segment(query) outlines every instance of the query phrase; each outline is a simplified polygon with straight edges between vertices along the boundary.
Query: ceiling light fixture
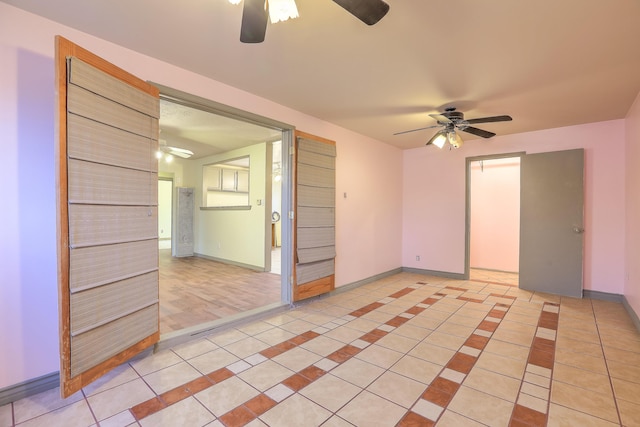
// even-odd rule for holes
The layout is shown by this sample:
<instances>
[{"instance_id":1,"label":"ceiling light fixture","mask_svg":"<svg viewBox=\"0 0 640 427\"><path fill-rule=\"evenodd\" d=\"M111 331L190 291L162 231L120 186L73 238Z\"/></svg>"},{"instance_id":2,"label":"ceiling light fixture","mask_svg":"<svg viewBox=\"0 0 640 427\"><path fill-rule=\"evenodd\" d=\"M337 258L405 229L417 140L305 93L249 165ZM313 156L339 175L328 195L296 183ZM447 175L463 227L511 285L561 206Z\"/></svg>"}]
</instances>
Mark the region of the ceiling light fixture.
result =
<instances>
[{"instance_id":1,"label":"ceiling light fixture","mask_svg":"<svg viewBox=\"0 0 640 427\"><path fill-rule=\"evenodd\" d=\"M458 148L463 145L463 141L459 135L454 131L456 130L451 130L451 131L447 133L447 139L450 145L451 144L454 148Z\"/></svg>"},{"instance_id":2,"label":"ceiling light fixture","mask_svg":"<svg viewBox=\"0 0 640 427\"><path fill-rule=\"evenodd\" d=\"M438 147L438 148L442 149L447 141L447 137L444 131L439 131L435 137L429 142L426 144L432 143Z\"/></svg>"},{"instance_id":3,"label":"ceiling light fixture","mask_svg":"<svg viewBox=\"0 0 640 427\"><path fill-rule=\"evenodd\" d=\"M427 145L433 144L434 145L441 149L444 147L447 142L454 148L458 148L463 145L463 141L461 137L457 134L453 128L446 128L437 132L426 144Z\"/></svg>"},{"instance_id":4,"label":"ceiling light fixture","mask_svg":"<svg viewBox=\"0 0 640 427\"><path fill-rule=\"evenodd\" d=\"M294 0L265 0L265 9L268 9L270 20L272 24L290 19L299 17L297 6ZM232 4L236 5L240 3L241 0L227 0Z\"/></svg>"},{"instance_id":5,"label":"ceiling light fixture","mask_svg":"<svg viewBox=\"0 0 640 427\"><path fill-rule=\"evenodd\" d=\"M271 23L274 24L278 22L285 21L289 19L293 19L299 16L296 4L294 0L267 0L269 14Z\"/></svg>"},{"instance_id":6,"label":"ceiling light fixture","mask_svg":"<svg viewBox=\"0 0 640 427\"><path fill-rule=\"evenodd\" d=\"M171 146L167 146L165 140L160 140L159 150L156 153L156 159L160 160L164 159L168 163L172 162L175 156L186 159L194 155L194 153L190 150Z\"/></svg>"},{"instance_id":7,"label":"ceiling light fixture","mask_svg":"<svg viewBox=\"0 0 640 427\"><path fill-rule=\"evenodd\" d=\"M275 162L274 164L273 162L272 172L273 180L276 182L280 182L282 178L282 171L280 162Z\"/></svg>"},{"instance_id":8,"label":"ceiling light fixture","mask_svg":"<svg viewBox=\"0 0 640 427\"><path fill-rule=\"evenodd\" d=\"M183 158L190 158L194 154L191 150L170 146L162 146L160 149L166 153L172 155L177 156Z\"/></svg>"},{"instance_id":9,"label":"ceiling light fixture","mask_svg":"<svg viewBox=\"0 0 640 427\"><path fill-rule=\"evenodd\" d=\"M174 159L174 156L171 154L167 152L160 150L159 149L156 153L156 158L160 161L164 160L166 164L167 163L171 163Z\"/></svg>"}]
</instances>

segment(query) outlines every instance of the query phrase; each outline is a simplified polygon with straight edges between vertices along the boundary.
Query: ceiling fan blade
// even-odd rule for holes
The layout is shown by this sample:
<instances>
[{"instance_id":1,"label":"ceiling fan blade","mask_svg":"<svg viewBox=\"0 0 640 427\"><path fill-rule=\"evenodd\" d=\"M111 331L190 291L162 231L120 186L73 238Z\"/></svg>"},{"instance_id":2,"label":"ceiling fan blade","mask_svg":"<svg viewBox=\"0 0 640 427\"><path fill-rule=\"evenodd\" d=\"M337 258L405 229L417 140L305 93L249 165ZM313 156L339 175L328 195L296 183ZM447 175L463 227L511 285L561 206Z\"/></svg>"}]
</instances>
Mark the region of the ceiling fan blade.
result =
<instances>
[{"instance_id":1,"label":"ceiling fan blade","mask_svg":"<svg viewBox=\"0 0 640 427\"><path fill-rule=\"evenodd\" d=\"M496 116L466 120L469 124L485 123L494 122L511 121L512 119L513 118L507 115L502 115L500 116Z\"/></svg>"},{"instance_id":2,"label":"ceiling fan blade","mask_svg":"<svg viewBox=\"0 0 640 427\"><path fill-rule=\"evenodd\" d=\"M381 0L332 0L367 25L373 25L375 24L386 15L389 10L389 5Z\"/></svg>"},{"instance_id":3,"label":"ceiling fan blade","mask_svg":"<svg viewBox=\"0 0 640 427\"><path fill-rule=\"evenodd\" d=\"M268 12L266 8L266 0L244 0L242 20L240 37L240 41L244 43L259 43L263 42L265 38L268 16Z\"/></svg>"},{"instance_id":4,"label":"ceiling fan blade","mask_svg":"<svg viewBox=\"0 0 640 427\"><path fill-rule=\"evenodd\" d=\"M440 127L439 125L434 125L432 126L431 126L415 129L404 131L399 132L392 134L395 135L399 135L417 131L429 129L433 128Z\"/></svg>"},{"instance_id":5,"label":"ceiling fan blade","mask_svg":"<svg viewBox=\"0 0 640 427\"><path fill-rule=\"evenodd\" d=\"M429 114L429 116L433 118L439 122L440 123L452 123L451 119L448 117L442 114Z\"/></svg>"},{"instance_id":6,"label":"ceiling fan blade","mask_svg":"<svg viewBox=\"0 0 640 427\"><path fill-rule=\"evenodd\" d=\"M479 136L483 138L490 138L496 135L495 133L487 131L477 128L469 126L465 128L464 129L460 128L462 131L473 134L477 136Z\"/></svg>"}]
</instances>

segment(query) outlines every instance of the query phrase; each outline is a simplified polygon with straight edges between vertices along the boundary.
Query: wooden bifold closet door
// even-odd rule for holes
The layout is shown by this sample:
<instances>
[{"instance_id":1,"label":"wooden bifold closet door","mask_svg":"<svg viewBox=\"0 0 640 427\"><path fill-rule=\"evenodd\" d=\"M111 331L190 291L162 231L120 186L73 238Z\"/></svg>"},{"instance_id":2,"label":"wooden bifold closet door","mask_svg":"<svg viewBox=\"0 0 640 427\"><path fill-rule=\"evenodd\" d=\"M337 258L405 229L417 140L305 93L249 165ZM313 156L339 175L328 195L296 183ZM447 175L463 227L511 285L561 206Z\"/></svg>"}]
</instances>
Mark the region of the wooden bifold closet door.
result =
<instances>
[{"instance_id":1,"label":"wooden bifold closet door","mask_svg":"<svg viewBox=\"0 0 640 427\"><path fill-rule=\"evenodd\" d=\"M151 85L59 36L56 40L57 131L58 281L59 286L60 360L61 395L67 397L159 340L158 244L157 225L157 161L155 157L158 143L159 90Z\"/></svg>"},{"instance_id":2,"label":"wooden bifold closet door","mask_svg":"<svg viewBox=\"0 0 640 427\"><path fill-rule=\"evenodd\" d=\"M293 263L293 302L331 291L335 288L335 171L336 143L332 141L302 132L296 130L295 135L294 163L295 167L294 202L295 207L293 233L294 238Z\"/></svg>"}]
</instances>

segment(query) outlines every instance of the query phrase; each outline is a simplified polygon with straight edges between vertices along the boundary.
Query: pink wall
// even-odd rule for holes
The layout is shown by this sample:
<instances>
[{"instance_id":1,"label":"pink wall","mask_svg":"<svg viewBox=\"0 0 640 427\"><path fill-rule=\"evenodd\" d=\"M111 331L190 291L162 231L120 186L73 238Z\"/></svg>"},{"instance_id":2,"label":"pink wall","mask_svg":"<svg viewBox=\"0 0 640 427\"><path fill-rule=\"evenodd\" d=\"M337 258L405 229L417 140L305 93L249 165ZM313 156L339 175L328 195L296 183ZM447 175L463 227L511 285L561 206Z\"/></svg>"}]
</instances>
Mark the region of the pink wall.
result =
<instances>
[{"instance_id":1,"label":"pink wall","mask_svg":"<svg viewBox=\"0 0 640 427\"><path fill-rule=\"evenodd\" d=\"M640 205L640 93L628 114L625 122L626 126L626 144L625 148L626 168L626 264L626 271L624 293L627 300L636 313L640 317Z\"/></svg>"},{"instance_id":2,"label":"pink wall","mask_svg":"<svg viewBox=\"0 0 640 427\"><path fill-rule=\"evenodd\" d=\"M520 157L475 161L471 163L470 174L470 267L514 272L518 272L519 260L520 174Z\"/></svg>"},{"instance_id":3,"label":"pink wall","mask_svg":"<svg viewBox=\"0 0 640 427\"><path fill-rule=\"evenodd\" d=\"M458 273L464 273L465 233L465 157L526 151L530 153L585 148L585 240L584 289L622 294L624 281L625 197L624 119L612 121L512 135L498 136L488 140L469 141L459 150L440 150L434 147L424 147L404 151L403 218L403 266L422 269ZM415 255L421 255L421 261L415 261Z\"/></svg>"},{"instance_id":4,"label":"pink wall","mask_svg":"<svg viewBox=\"0 0 640 427\"><path fill-rule=\"evenodd\" d=\"M180 68L120 47L0 2L0 132L2 136L4 182L1 236L3 268L0 290L0 348L9 350L0 352L0 389L58 370L57 291L55 237L54 108L54 35L60 34L144 79L296 126L300 130L334 140L337 144L337 198L336 225L338 230L336 276L338 286L373 276L401 266L401 249L402 171L402 154L400 150L379 142Z\"/></svg>"}]
</instances>

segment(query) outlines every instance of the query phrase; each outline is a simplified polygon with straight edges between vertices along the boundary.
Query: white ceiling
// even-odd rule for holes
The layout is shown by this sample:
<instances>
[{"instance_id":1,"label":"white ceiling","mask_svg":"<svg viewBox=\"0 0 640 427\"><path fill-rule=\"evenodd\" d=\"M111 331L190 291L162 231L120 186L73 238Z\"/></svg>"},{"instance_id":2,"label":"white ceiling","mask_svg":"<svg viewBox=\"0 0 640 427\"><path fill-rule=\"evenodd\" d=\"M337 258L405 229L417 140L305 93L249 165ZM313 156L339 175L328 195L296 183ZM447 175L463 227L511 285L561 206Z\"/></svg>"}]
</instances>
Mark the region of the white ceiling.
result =
<instances>
[{"instance_id":1,"label":"white ceiling","mask_svg":"<svg viewBox=\"0 0 640 427\"><path fill-rule=\"evenodd\" d=\"M161 99L160 104L160 144L190 150L195 154L190 158L195 159L211 155L222 153L239 148L265 142L273 142L281 140L282 132L277 130L252 124L244 121L235 119Z\"/></svg>"},{"instance_id":2,"label":"white ceiling","mask_svg":"<svg viewBox=\"0 0 640 427\"><path fill-rule=\"evenodd\" d=\"M377 24L369 28L330 0L296 0L301 18L269 26L264 44L243 44L238 41L242 9L224 0L193 0L169 1L147 0L1 0L8 3L145 54L149 55L401 148L421 147L433 133L433 129L396 136L392 133L435 124L428 114L442 111L446 106L456 106L469 118L509 114L514 121L477 126L501 135L623 118L640 90L640 0L387 0L391 11ZM464 139L476 137L462 133Z\"/></svg>"}]
</instances>

